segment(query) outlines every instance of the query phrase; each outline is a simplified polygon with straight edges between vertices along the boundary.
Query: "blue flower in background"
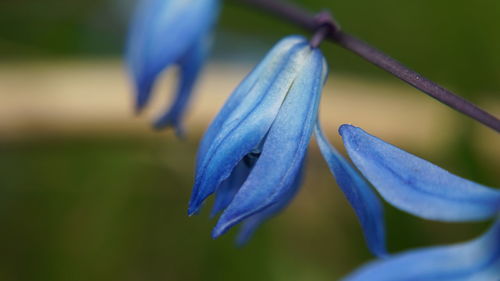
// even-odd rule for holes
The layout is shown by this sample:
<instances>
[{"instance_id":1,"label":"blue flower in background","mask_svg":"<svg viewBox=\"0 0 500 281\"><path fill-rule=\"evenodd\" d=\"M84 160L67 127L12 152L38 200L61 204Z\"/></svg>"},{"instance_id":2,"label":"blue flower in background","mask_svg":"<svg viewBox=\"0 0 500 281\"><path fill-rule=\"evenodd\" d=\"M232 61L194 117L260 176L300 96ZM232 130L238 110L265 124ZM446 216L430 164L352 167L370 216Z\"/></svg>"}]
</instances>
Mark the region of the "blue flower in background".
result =
<instances>
[{"instance_id":1,"label":"blue flower in background","mask_svg":"<svg viewBox=\"0 0 500 281\"><path fill-rule=\"evenodd\" d=\"M429 162L402 150L379 139L367 133L361 129L350 125L342 125L339 130L344 142L345 147L352 161L361 172L373 185L385 200L394 206L413 215L430 220L452 222L484 220L500 214L500 190L487 187L459 177Z\"/></svg>"},{"instance_id":2,"label":"blue flower in background","mask_svg":"<svg viewBox=\"0 0 500 281\"><path fill-rule=\"evenodd\" d=\"M485 234L474 240L464 243L447 246L438 246L414 250L395 255L388 259L375 261L367 264L348 276L343 281L433 281L496 281L500 279L500 218L496 222Z\"/></svg>"},{"instance_id":3,"label":"blue flower in background","mask_svg":"<svg viewBox=\"0 0 500 281\"><path fill-rule=\"evenodd\" d=\"M178 65L180 77L176 95L172 104L165 114L156 121L155 128L161 128L167 126L174 126L178 134L182 135L182 119L195 83L208 53L211 43L211 31L217 18L219 7L219 0L140 0L131 26L127 46L127 56L128 64L136 89L136 111L140 112L145 106L149 100L158 76L167 68L173 65Z\"/></svg>"}]
</instances>

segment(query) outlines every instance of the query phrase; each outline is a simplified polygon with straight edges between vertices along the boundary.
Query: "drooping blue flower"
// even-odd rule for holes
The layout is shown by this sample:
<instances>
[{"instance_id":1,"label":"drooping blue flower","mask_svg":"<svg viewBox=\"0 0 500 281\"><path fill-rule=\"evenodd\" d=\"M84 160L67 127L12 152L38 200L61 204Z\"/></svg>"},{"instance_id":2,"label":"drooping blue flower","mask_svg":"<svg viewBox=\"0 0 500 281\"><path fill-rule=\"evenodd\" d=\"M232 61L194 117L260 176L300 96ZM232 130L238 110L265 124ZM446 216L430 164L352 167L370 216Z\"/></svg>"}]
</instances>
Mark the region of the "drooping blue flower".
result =
<instances>
[{"instance_id":1,"label":"drooping blue flower","mask_svg":"<svg viewBox=\"0 0 500 281\"><path fill-rule=\"evenodd\" d=\"M448 246L438 246L409 251L395 255L388 259L375 261L367 264L345 278L344 281L447 281L496 281L500 279L500 218L496 222L485 234L474 240L464 243Z\"/></svg>"},{"instance_id":2,"label":"drooping blue flower","mask_svg":"<svg viewBox=\"0 0 500 281\"><path fill-rule=\"evenodd\" d=\"M213 236L217 237L239 222L244 221L239 239L241 243L245 241L260 223L283 208L291 199L297 191L300 181L304 159L316 118L321 92L327 73L327 67L323 56L319 50L311 48L305 38L298 36L290 36L279 42L264 59L245 79L233 93L207 131L202 141L198 155L195 182L189 206L189 214L195 214L208 196L217 191L217 197L214 212L224 210L213 232Z\"/></svg>"},{"instance_id":3,"label":"drooping blue flower","mask_svg":"<svg viewBox=\"0 0 500 281\"><path fill-rule=\"evenodd\" d=\"M219 0L198 0L194 1L176 0L140 0L131 26L127 46L127 61L136 89L136 109L139 113L149 100L158 76L167 68L173 65L178 65L180 78L175 98L170 108L155 124L157 128L168 126L176 127L177 133L182 134L181 121L194 85L210 48L211 32L217 17L219 8Z\"/></svg>"},{"instance_id":4,"label":"drooping blue flower","mask_svg":"<svg viewBox=\"0 0 500 281\"><path fill-rule=\"evenodd\" d=\"M487 187L459 177L429 162L402 150L379 139L367 133L361 129L350 125L342 125L339 130L350 158L363 175L371 182L385 200L394 206L413 215L427 219L439 221L474 221L487 219L500 214L500 190Z\"/></svg>"},{"instance_id":5,"label":"drooping blue flower","mask_svg":"<svg viewBox=\"0 0 500 281\"><path fill-rule=\"evenodd\" d=\"M306 39L298 36L290 36L279 42L256 68L250 73L233 93L211 125L202 140L198 154L195 182L188 211L190 215L196 213L205 199L211 194L217 193L212 215L223 212L212 234L216 238L238 222L243 222L238 241L245 242L255 230L259 224L285 207L295 195L300 185L304 158L317 117L320 97L327 73L326 63L320 51L310 47ZM378 256L386 256L383 215L380 203L367 184L346 161L328 143L317 126L316 133L320 147L335 175L339 184L360 218L370 249Z\"/></svg>"}]
</instances>

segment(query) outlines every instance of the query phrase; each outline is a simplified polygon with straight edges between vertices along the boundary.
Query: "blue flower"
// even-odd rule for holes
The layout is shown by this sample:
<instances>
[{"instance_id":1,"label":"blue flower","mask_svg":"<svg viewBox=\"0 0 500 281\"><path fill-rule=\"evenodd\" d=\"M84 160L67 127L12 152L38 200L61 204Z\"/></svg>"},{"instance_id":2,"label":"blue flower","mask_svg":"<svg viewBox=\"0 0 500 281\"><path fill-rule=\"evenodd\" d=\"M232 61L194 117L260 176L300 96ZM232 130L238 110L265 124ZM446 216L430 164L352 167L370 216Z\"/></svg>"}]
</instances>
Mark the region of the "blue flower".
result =
<instances>
[{"instance_id":1,"label":"blue flower","mask_svg":"<svg viewBox=\"0 0 500 281\"><path fill-rule=\"evenodd\" d=\"M323 56L319 49L311 48L305 38L297 36L290 36L280 41L245 79L233 93L207 131L201 143L198 155L195 182L188 212L191 215L197 213L205 199L212 194L217 193L212 215L223 212L212 234L216 238L234 225L244 221L238 239L239 244L245 242L261 223L281 210L291 201L299 188L304 167L304 159L314 127L321 150L335 174L338 182L360 219L370 248L378 256L386 256L383 216L380 202L368 185L347 162L329 145L316 124L320 97L327 73L327 66Z\"/></svg>"},{"instance_id":2,"label":"blue flower","mask_svg":"<svg viewBox=\"0 0 500 281\"><path fill-rule=\"evenodd\" d=\"M496 222L485 234L476 239L465 243L447 246L438 246L408 251L400 254L395 255L388 259L371 262L357 270L344 279L344 281L392 281L396 280L429 281L497 281L500 277L500 218Z\"/></svg>"},{"instance_id":3,"label":"blue flower","mask_svg":"<svg viewBox=\"0 0 500 281\"><path fill-rule=\"evenodd\" d=\"M188 212L191 216L199 210L203 201L210 195L217 191L217 197L213 213L223 212L212 234L216 238L239 222L244 221L240 234L239 241L244 242L261 222L285 207L297 191L300 184L304 160L313 129L317 114L321 91L327 74L327 65L320 50L311 48L305 38L297 36L290 36L280 41L267 55L263 60L244 80L232 94L205 134L198 153L195 182Z\"/></svg>"},{"instance_id":4,"label":"blue flower","mask_svg":"<svg viewBox=\"0 0 500 281\"><path fill-rule=\"evenodd\" d=\"M194 1L172 0L140 0L130 30L127 46L127 59L131 75L135 84L136 92L136 109L139 113L145 106L149 100L157 78L165 69L173 65L179 65L180 80L174 101L167 112L157 120L154 127L161 128L167 126L174 126L178 134L182 134L182 118L190 97L195 82L202 67L211 45L211 31L217 18L219 7L219 0L200 0Z\"/></svg>"},{"instance_id":5,"label":"blue flower","mask_svg":"<svg viewBox=\"0 0 500 281\"><path fill-rule=\"evenodd\" d=\"M429 162L402 150L379 139L367 133L361 129L350 125L342 125L339 130L348 153L353 162L361 172L373 185L384 199L392 205L413 215L430 220L451 222L484 220L500 214L500 190L487 187L459 177Z\"/></svg>"}]
</instances>

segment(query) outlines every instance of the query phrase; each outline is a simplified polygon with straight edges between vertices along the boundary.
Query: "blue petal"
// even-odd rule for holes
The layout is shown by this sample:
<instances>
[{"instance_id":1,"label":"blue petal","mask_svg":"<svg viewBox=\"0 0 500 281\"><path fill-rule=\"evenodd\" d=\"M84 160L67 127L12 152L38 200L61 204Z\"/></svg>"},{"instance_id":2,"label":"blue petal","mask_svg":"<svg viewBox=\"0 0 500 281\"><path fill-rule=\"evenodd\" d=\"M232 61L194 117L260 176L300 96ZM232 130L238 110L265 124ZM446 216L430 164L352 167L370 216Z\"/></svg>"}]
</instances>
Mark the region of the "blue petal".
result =
<instances>
[{"instance_id":1,"label":"blue petal","mask_svg":"<svg viewBox=\"0 0 500 281\"><path fill-rule=\"evenodd\" d=\"M326 64L322 55L318 49L314 49L310 57L302 68L297 78L294 82L269 132L263 147L262 153L249 176L231 203L221 216L212 234L214 237L218 237L235 224L277 202L286 194L286 189L294 180L299 168L310 140L317 113L321 90L326 76Z\"/></svg>"},{"instance_id":2,"label":"blue petal","mask_svg":"<svg viewBox=\"0 0 500 281\"><path fill-rule=\"evenodd\" d=\"M184 56L179 62L180 70L180 79L176 95L174 101L167 112L156 121L154 126L157 130L168 126L173 126L176 130L177 136L184 136L184 131L181 122L192 93L196 81L203 66L211 46L211 38L204 38L201 42L197 42Z\"/></svg>"},{"instance_id":3,"label":"blue petal","mask_svg":"<svg viewBox=\"0 0 500 281\"><path fill-rule=\"evenodd\" d=\"M274 77L272 74L278 72L283 68L281 64L284 64L286 59L292 54L288 53L298 44L303 44L307 41L304 37L298 36L288 36L277 43L259 64L245 78L230 96L219 113L210 125L202 140L198 153L197 162L199 164L204 161L207 156L208 149L211 147L213 142L220 133L223 125L231 114L237 109L241 111L240 115L249 110L249 107L239 108L244 106L243 101L248 96L251 91L255 92L256 83L260 83L269 82L265 80L265 76ZM255 105L252 102L252 107Z\"/></svg>"},{"instance_id":4,"label":"blue petal","mask_svg":"<svg viewBox=\"0 0 500 281\"><path fill-rule=\"evenodd\" d=\"M379 139L366 133L362 129L348 125L342 125L340 131L346 148L355 165L389 203L404 211L423 218L440 221L473 221L486 219L496 215L500 212L500 191L473 182L459 177L431 163L406 152Z\"/></svg>"},{"instance_id":5,"label":"blue petal","mask_svg":"<svg viewBox=\"0 0 500 281\"><path fill-rule=\"evenodd\" d=\"M266 135L276 116L287 94L297 75L312 53L305 39L294 37L284 40L268 55L263 66L257 74L256 80L249 88L245 81L243 88L249 91L240 94L240 88L236 91L237 98L228 101L230 111L223 109L211 127L208 131L201 146L198 160L194 187L192 196L190 201L188 213L193 214L198 211L204 199L215 191L221 182L228 177L235 166L244 156L257 147ZM240 101L234 108L230 108L235 100Z\"/></svg>"},{"instance_id":6,"label":"blue petal","mask_svg":"<svg viewBox=\"0 0 500 281\"><path fill-rule=\"evenodd\" d=\"M287 207L292 200L296 195L302 183L303 178L304 174L304 159L299 170L299 171L296 175L294 180L289 187L287 187L284 195L275 203L266 208L259 212L258 212L244 220L239 230L238 235L236 239L237 244L241 246L247 243L260 225L267 220L282 211L286 207Z\"/></svg>"},{"instance_id":7,"label":"blue petal","mask_svg":"<svg viewBox=\"0 0 500 281\"><path fill-rule=\"evenodd\" d=\"M213 26L218 13L219 0L206 0L192 1L172 0L168 1L162 0L142 0L139 4L132 22L127 43L127 58L130 70L135 82L137 95L136 107L139 112L148 101L157 76L166 68L180 59L193 44L205 35Z\"/></svg>"},{"instance_id":8,"label":"blue petal","mask_svg":"<svg viewBox=\"0 0 500 281\"><path fill-rule=\"evenodd\" d=\"M334 175L337 183L345 195L357 215L363 229L366 240L370 249L376 256L383 257L387 255L385 235L385 224L383 216L383 207L379 199L366 181L362 177L340 153L328 142L321 129L318 121L315 128L315 134L318 145L323 156L327 162L330 169Z\"/></svg>"},{"instance_id":9,"label":"blue petal","mask_svg":"<svg viewBox=\"0 0 500 281\"><path fill-rule=\"evenodd\" d=\"M211 216L213 217L226 208L230 203L233 199L235 195L247 178L250 172L252 167L248 165L244 159L235 167L231 174L227 179L223 181L217 190L216 198L214 205L212 209Z\"/></svg>"},{"instance_id":10,"label":"blue petal","mask_svg":"<svg viewBox=\"0 0 500 281\"><path fill-rule=\"evenodd\" d=\"M410 251L397 255L385 260L376 261L368 264L362 267L343 280L346 281L395 281L397 280L408 281L497 281L500 277L500 221L497 221L490 230L477 239L465 243L448 246L433 247Z\"/></svg>"}]
</instances>

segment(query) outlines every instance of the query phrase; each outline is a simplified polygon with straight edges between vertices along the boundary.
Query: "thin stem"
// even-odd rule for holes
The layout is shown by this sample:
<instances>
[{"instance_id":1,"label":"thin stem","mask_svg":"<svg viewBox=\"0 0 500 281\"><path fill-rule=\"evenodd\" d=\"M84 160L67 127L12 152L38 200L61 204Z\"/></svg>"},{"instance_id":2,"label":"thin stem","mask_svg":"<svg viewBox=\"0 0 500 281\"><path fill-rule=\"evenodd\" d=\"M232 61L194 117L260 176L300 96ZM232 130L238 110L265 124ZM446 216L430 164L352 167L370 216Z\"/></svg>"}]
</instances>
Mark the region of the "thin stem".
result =
<instances>
[{"instance_id":1,"label":"thin stem","mask_svg":"<svg viewBox=\"0 0 500 281\"><path fill-rule=\"evenodd\" d=\"M318 48L323 41L327 38L329 31L330 33L330 28L327 26L322 26L316 31L310 41L310 46L313 48Z\"/></svg>"},{"instance_id":2,"label":"thin stem","mask_svg":"<svg viewBox=\"0 0 500 281\"><path fill-rule=\"evenodd\" d=\"M324 37L361 57L375 65L383 69L407 83L439 101L500 133L500 120L491 114L472 103L444 88L430 80L404 66L401 63L359 39L340 30L339 26L330 18L328 25L328 32L324 31L325 22L318 21L318 17L314 16L308 12L290 3L278 0L238 0L261 10L264 10L299 26L316 34L311 41L311 46L318 46Z\"/></svg>"},{"instance_id":3,"label":"thin stem","mask_svg":"<svg viewBox=\"0 0 500 281\"><path fill-rule=\"evenodd\" d=\"M316 27L315 32L311 40L310 39L310 44L312 48L318 48L321 43L326 39L329 34L333 34L339 30L339 27L336 25L331 16L328 12L324 11L315 16L315 23Z\"/></svg>"}]
</instances>

